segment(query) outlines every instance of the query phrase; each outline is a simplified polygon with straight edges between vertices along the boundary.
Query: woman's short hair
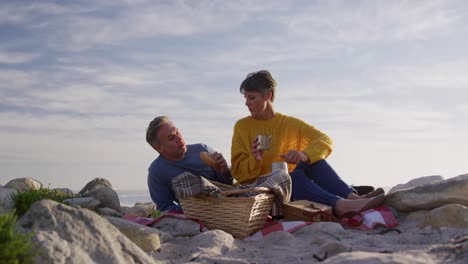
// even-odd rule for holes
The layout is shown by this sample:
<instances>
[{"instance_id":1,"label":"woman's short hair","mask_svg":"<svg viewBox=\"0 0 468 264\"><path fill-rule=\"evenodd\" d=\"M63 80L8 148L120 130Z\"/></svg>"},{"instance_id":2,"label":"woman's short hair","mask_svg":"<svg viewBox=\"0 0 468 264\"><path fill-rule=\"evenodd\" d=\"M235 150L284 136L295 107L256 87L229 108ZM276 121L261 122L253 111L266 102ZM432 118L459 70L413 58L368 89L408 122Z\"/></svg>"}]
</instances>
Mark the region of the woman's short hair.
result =
<instances>
[{"instance_id":1,"label":"woman's short hair","mask_svg":"<svg viewBox=\"0 0 468 264\"><path fill-rule=\"evenodd\" d=\"M243 95L245 91L250 92L258 92L264 95L264 96L270 91L272 94L271 102L274 100L276 87L276 82L268 70L262 70L257 72L249 73L244 81L240 84L240 91Z\"/></svg>"}]
</instances>

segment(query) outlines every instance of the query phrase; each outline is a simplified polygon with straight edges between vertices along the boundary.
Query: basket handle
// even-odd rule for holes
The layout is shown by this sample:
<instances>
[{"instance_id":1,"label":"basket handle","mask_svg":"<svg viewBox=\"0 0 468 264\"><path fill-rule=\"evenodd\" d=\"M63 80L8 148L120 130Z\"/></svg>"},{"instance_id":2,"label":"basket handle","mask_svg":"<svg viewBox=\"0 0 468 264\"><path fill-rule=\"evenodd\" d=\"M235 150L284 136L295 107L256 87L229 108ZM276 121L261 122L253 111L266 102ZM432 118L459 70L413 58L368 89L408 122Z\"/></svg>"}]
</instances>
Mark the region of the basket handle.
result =
<instances>
[{"instance_id":1,"label":"basket handle","mask_svg":"<svg viewBox=\"0 0 468 264\"><path fill-rule=\"evenodd\" d=\"M244 189L230 190L226 191L222 191L221 194L228 196L228 195L239 194L243 193L250 192L267 193L272 191L269 188L265 187L256 187L254 188Z\"/></svg>"}]
</instances>

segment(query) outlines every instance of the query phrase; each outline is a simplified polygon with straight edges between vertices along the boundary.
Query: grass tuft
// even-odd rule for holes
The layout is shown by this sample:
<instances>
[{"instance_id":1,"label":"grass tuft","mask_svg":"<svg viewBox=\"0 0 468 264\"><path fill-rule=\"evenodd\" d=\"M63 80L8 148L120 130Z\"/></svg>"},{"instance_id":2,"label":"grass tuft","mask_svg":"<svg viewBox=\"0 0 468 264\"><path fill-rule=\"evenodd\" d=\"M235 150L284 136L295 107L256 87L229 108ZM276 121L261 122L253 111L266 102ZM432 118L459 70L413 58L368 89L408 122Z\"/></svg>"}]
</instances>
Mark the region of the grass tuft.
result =
<instances>
[{"instance_id":1,"label":"grass tuft","mask_svg":"<svg viewBox=\"0 0 468 264\"><path fill-rule=\"evenodd\" d=\"M156 210L152 210L150 214L151 219L152 218L156 218L162 215L162 213L160 211Z\"/></svg>"},{"instance_id":2,"label":"grass tuft","mask_svg":"<svg viewBox=\"0 0 468 264\"><path fill-rule=\"evenodd\" d=\"M21 216L28 211L31 205L35 202L44 199L48 199L56 201L62 203L66 199L76 197L72 194L64 194L60 192L53 190L43 188L38 190L30 190L16 193L11 196L14 202L15 211L17 216Z\"/></svg>"},{"instance_id":3,"label":"grass tuft","mask_svg":"<svg viewBox=\"0 0 468 264\"><path fill-rule=\"evenodd\" d=\"M33 233L25 234L15 231L15 224L18 217L13 213L7 213L9 214L0 215L0 262L3 263L15 264L24 263L31 263L38 252L35 247L31 240Z\"/></svg>"}]
</instances>

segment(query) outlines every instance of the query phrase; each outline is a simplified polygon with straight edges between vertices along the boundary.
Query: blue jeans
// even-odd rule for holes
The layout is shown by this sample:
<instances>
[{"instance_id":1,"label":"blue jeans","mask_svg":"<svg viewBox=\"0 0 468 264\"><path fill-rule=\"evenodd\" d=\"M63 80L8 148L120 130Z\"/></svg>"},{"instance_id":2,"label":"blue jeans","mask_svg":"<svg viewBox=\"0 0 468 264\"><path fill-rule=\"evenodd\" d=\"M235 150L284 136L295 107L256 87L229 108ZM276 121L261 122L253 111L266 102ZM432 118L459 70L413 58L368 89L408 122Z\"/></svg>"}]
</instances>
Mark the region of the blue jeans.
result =
<instances>
[{"instance_id":1,"label":"blue jeans","mask_svg":"<svg viewBox=\"0 0 468 264\"><path fill-rule=\"evenodd\" d=\"M342 180L328 163L324 160L320 160L312 164L310 164L303 162L299 163L292 173L290 173L292 180L292 198L295 200L309 200L330 206L334 208L337 201L342 198L346 198L353 190Z\"/></svg>"}]
</instances>

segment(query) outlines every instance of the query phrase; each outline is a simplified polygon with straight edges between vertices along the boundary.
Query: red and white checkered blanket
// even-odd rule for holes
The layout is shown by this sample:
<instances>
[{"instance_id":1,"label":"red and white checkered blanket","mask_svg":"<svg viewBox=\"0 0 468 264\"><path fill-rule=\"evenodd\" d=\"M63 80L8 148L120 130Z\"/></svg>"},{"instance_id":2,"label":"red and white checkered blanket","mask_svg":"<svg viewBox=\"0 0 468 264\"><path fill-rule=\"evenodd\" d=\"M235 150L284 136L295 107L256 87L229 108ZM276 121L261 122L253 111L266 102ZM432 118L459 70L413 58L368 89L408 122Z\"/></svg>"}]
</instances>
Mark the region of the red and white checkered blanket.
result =
<instances>
[{"instance_id":1,"label":"red and white checkered blanket","mask_svg":"<svg viewBox=\"0 0 468 264\"><path fill-rule=\"evenodd\" d=\"M365 211L360 214L347 219L343 218L340 223L345 227L363 230L370 230L379 225L384 226L388 228L393 228L398 226L398 222L391 210L387 207L379 207ZM261 230L243 240L255 240L260 239L269 234L278 231L285 231L291 233L307 225L313 224L317 222L291 221L277 221L275 222L267 223L267 225ZM361 225L355 225L360 223L362 221Z\"/></svg>"},{"instance_id":2,"label":"red and white checkered blanket","mask_svg":"<svg viewBox=\"0 0 468 264\"><path fill-rule=\"evenodd\" d=\"M366 230L370 230L379 225L391 228L398 226L398 222L391 210L387 207L382 206L362 212L360 215L356 215L348 219L342 219L341 224L346 227L351 227L355 229ZM293 232L307 225L313 224L317 222L292 221L269 221L263 229L244 239L245 240L255 240L260 239L269 234L278 231ZM137 217L132 215L125 215L123 218L130 221L148 226L159 221L161 219L165 217L171 217L186 220L195 221L200 224L200 231L203 232L208 230L201 221L195 218L189 217L179 212L170 211L168 213L156 218ZM356 226L356 222L361 224Z\"/></svg>"}]
</instances>

